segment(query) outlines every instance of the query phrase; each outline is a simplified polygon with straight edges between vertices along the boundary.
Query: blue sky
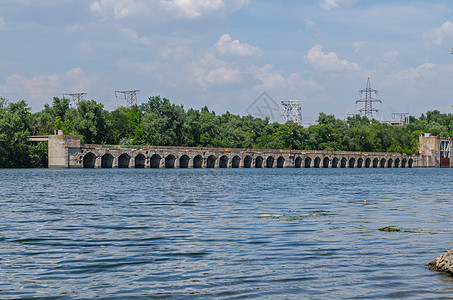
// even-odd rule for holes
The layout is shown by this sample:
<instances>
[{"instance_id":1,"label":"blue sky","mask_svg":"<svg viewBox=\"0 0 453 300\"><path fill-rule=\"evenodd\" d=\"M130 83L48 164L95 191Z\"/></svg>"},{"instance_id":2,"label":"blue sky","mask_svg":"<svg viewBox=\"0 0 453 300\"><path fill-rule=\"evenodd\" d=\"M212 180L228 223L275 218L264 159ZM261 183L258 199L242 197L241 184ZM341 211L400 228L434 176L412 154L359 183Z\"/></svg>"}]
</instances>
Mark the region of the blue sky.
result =
<instances>
[{"instance_id":1,"label":"blue sky","mask_svg":"<svg viewBox=\"0 0 453 300\"><path fill-rule=\"evenodd\" d=\"M453 78L453 56L449 53L453 45L453 1L369 0L309 0L305 1L225 0L0 0L0 95L12 101L26 99L34 111L38 111L55 96L59 97L64 93L87 92L85 99L95 99L111 110L125 103L122 99L115 98L115 90L139 89L138 100L143 103L149 96L160 95L186 107L200 108L206 105L220 114L226 111L243 115L257 97L265 91L277 102L288 99L301 99L304 121L313 122L320 111L342 118L357 111L355 100L359 99L359 90L365 88L368 76L374 89L378 89L383 103L380 118L389 120L392 112L408 112L416 116L428 110L437 109L444 112L452 112Z\"/></svg>"}]
</instances>

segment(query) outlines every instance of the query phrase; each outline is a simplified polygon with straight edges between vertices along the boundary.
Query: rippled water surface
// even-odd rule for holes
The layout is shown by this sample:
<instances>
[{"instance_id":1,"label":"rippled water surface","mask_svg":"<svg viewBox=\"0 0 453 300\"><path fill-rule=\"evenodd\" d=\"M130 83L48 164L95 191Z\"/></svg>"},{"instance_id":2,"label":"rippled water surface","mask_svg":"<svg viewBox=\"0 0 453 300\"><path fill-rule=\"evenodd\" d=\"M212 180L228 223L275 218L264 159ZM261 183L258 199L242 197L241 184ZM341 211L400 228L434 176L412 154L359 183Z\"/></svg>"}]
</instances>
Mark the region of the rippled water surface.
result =
<instances>
[{"instance_id":1,"label":"rippled water surface","mask_svg":"<svg viewBox=\"0 0 453 300\"><path fill-rule=\"evenodd\" d=\"M453 200L452 169L156 169L78 169L52 170L44 169L0 170L0 298L52 297L59 298L127 297L224 298L378 298L453 298L453 277L426 269L426 264L453 246ZM393 226L403 229L399 232L384 232L377 230L385 226Z\"/></svg>"}]
</instances>

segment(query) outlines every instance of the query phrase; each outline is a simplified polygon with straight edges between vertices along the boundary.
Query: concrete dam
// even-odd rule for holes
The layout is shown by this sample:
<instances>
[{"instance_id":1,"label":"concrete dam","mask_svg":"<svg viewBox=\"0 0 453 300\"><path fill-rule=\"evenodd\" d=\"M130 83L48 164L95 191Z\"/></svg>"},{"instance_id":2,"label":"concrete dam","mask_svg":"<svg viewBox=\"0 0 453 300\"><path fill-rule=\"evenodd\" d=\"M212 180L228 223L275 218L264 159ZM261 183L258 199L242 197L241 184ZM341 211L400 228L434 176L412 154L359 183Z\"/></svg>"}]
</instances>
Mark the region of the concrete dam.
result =
<instances>
[{"instance_id":1,"label":"concrete dam","mask_svg":"<svg viewBox=\"0 0 453 300\"><path fill-rule=\"evenodd\" d=\"M55 135L29 137L29 141L48 141L48 168L407 168L420 167L421 156L386 152L359 152L337 151L297 150L263 149L215 148L193 147L151 146L107 145L81 144L80 136L72 135L64 135L60 132Z\"/></svg>"}]
</instances>

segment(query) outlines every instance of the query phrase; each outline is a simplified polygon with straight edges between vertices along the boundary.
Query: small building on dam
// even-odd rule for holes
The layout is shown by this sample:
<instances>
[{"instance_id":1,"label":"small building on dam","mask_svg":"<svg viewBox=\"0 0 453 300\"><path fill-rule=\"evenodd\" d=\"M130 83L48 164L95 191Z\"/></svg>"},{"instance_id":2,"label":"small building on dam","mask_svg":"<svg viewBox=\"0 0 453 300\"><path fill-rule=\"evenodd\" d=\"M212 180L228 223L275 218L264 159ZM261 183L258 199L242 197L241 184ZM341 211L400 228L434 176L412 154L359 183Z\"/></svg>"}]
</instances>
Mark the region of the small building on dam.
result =
<instances>
[{"instance_id":1,"label":"small building on dam","mask_svg":"<svg viewBox=\"0 0 453 300\"><path fill-rule=\"evenodd\" d=\"M315 150L248 149L228 148L149 146L109 145L81 144L80 136L72 135L64 135L60 130L56 135L28 137L29 141L48 142L48 156L49 168L404 168L427 167L451 167L450 150L451 139L441 138L422 134L419 138L419 153L412 155L398 153L382 152L319 151Z\"/></svg>"}]
</instances>

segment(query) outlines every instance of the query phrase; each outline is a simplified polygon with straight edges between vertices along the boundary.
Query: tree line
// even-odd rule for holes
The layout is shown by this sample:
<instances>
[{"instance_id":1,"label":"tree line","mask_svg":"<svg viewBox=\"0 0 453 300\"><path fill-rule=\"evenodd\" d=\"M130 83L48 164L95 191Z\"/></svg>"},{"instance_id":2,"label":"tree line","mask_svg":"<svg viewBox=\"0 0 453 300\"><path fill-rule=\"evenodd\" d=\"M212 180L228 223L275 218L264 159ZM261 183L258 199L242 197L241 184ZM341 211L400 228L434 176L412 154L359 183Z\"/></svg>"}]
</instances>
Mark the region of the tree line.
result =
<instances>
[{"instance_id":1,"label":"tree line","mask_svg":"<svg viewBox=\"0 0 453 300\"><path fill-rule=\"evenodd\" d=\"M397 152L411 154L416 153L418 146L418 135L423 132L441 136L450 136L453 132L453 115L441 113L437 110L429 111L418 118L411 116L409 124L402 126L393 126L357 115L342 120L323 113L319 113L318 124L306 128L290 120L283 124L250 116L239 116L228 112L219 115L205 107L198 110L185 108L159 96L152 96L147 102L129 107L119 107L109 113L102 104L93 100L80 101L76 107L71 107L69 99L54 97L52 105L46 104L40 112L32 113L26 101L10 102L0 97L0 167L43 167L47 165L47 143L27 142L26 136L53 134L55 130L62 130L67 134L81 135L82 143L97 144L181 146L198 147L248 148L353 151L376 152Z\"/></svg>"}]
</instances>

